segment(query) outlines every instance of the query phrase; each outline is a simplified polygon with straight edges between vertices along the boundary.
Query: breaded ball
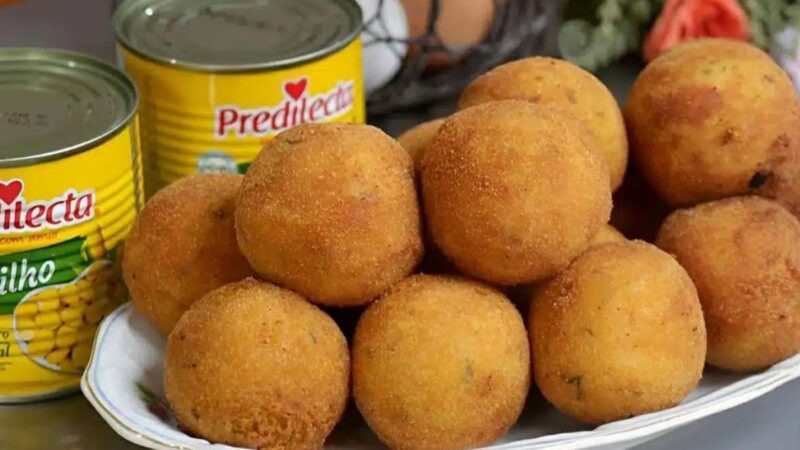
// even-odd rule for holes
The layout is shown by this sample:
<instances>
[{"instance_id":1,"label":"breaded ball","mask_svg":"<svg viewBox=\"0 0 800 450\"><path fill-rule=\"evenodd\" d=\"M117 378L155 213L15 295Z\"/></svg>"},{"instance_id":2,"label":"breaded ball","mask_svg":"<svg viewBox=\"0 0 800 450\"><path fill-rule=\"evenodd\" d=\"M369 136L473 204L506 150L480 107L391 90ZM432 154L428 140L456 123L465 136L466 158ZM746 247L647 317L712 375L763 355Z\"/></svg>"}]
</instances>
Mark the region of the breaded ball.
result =
<instances>
[{"instance_id":1,"label":"breaded ball","mask_svg":"<svg viewBox=\"0 0 800 450\"><path fill-rule=\"evenodd\" d=\"M422 158L428 145L429 145L436 133L444 122L445 119L437 119L422 123L408 130L398 137L398 141L406 150L410 155L414 163L415 171L419 173Z\"/></svg>"},{"instance_id":2,"label":"breaded ball","mask_svg":"<svg viewBox=\"0 0 800 450\"><path fill-rule=\"evenodd\" d=\"M736 371L749 371L763 369L800 352L800 222L776 202L753 196L715 201L673 213L665 222L657 237L657 245L666 251L674 254L692 278L697 288L703 308L708 332L708 363L721 368Z\"/></svg>"},{"instance_id":3,"label":"breaded ball","mask_svg":"<svg viewBox=\"0 0 800 450\"><path fill-rule=\"evenodd\" d=\"M530 301L535 295L537 289L543 283L533 283L529 284L524 284L511 287L505 290L506 294L520 311L523 315L527 317ZM612 226L606 224L601 227L591 240L588 248L598 245L614 242L623 242L627 239Z\"/></svg>"},{"instance_id":4,"label":"breaded ball","mask_svg":"<svg viewBox=\"0 0 800 450\"><path fill-rule=\"evenodd\" d=\"M414 162L415 174L418 178L421 170L421 161L425 151L435 135L443 123L445 119L441 118L422 123L408 130L399 137L398 142L408 151ZM436 247L430 234L429 230L425 229L423 237L425 252L419 266L419 271L426 273L443 274L457 272L441 251Z\"/></svg>"},{"instance_id":5,"label":"breaded ball","mask_svg":"<svg viewBox=\"0 0 800 450\"><path fill-rule=\"evenodd\" d=\"M590 241L589 247L606 243L615 242L624 242L626 239L624 235L623 235L616 229L612 226L607 224L603 225Z\"/></svg>"},{"instance_id":6,"label":"breaded ball","mask_svg":"<svg viewBox=\"0 0 800 450\"><path fill-rule=\"evenodd\" d=\"M319 449L342 415L348 401L350 368L347 342L331 318L295 293L255 279L246 279L214 290L201 299L182 317L168 339L164 363L164 385L166 396L182 429L212 442L257 449Z\"/></svg>"},{"instance_id":7,"label":"breaded ball","mask_svg":"<svg viewBox=\"0 0 800 450\"><path fill-rule=\"evenodd\" d=\"M399 450L462 449L483 446L503 436L519 417L528 392L530 379L530 358L526 333L521 316L507 298L497 291L477 282L441 276L416 275L398 283L367 309L358 324L353 346L353 392L357 406L370 427L388 447Z\"/></svg>"},{"instance_id":8,"label":"breaded ball","mask_svg":"<svg viewBox=\"0 0 800 450\"><path fill-rule=\"evenodd\" d=\"M585 423L601 424L671 407L681 402L698 384L702 374L706 353L706 334L700 302L690 277L674 259L654 246L639 240L620 243L609 243L592 247L575 260L567 269L538 289L532 304L529 322L535 380L545 397L566 415Z\"/></svg>"},{"instance_id":9,"label":"breaded ball","mask_svg":"<svg viewBox=\"0 0 800 450\"><path fill-rule=\"evenodd\" d=\"M644 175L656 191L673 206L686 206L750 192L773 196L800 209L800 199L790 197L794 193L800 194L800 163L798 153L800 149L800 108L795 90L788 76L766 53L747 43L715 39L703 39L680 45L650 63L641 74L633 86L625 111L632 151Z\"/></svg>"},{"instance_id":10,"label":"breaded ball","mask_svg":"<svg viewBox=\"0 0 800 450\"><path fill-rule=\"evenodd\" d=\"M484 74L469 85L462 94L459 103L459 109L498 100L522 100L553 107L559 108L573 115L584 123L597 140L598 150L604 157L610 174L610 181L613 192L621 183L626 169L628 158L628 143L622 115L616 100L603 83L590 73L567 61L544 57L532 57L504 64Z\"/></svg>"},{"instance_id":11,"label":"breaded ball","mask_svg":"<svg viewBox=\"0 0 800 450\"><path fill-rule=\"evenodd\" d=\"M414 184L412 162L406 151L393 139L371 125L329 124L303 125L282 133L267 144L250 167L244 179L236 210L236 226L239 246L253 267L263 278L293 290L315 302L332 306L354 306L369 302L392 284L408 275L420 260L423 252L419 208Z\"/></svg>"},{"instance_id":12,"label":"breaded ball","mask_svg":"<svg viewBox=\"0 0 800 450\"><path fill-rule=\"evenodd\" d=\"M582 124L561 111L520 101L500 101L472 107L456 113L443 124L423 158L421 175L426 219L435 243L459 269L473 276L501 285L512 285L540 280L549 277L564 267L587 247L591 239L608 220L611 207L611 195L605 163L593 147L593 141Z\"/></svg>"},{"instance_id":13,"label":"breaded ball","mask_svg":"<svg viewBox=\"0 0 800 450\"><path fill-rule=\"evenodd\" d=\"M251 276L253 272L237 246L234 224L235 201L242 179L242 175L228 174L196 174L179 180L156 193L147 203L138 216L124 245L122 261L124 279L136 310L152 322L162 334L168 335L183 313L206 293L225 284Z\"/></svg>"}]
</instances>

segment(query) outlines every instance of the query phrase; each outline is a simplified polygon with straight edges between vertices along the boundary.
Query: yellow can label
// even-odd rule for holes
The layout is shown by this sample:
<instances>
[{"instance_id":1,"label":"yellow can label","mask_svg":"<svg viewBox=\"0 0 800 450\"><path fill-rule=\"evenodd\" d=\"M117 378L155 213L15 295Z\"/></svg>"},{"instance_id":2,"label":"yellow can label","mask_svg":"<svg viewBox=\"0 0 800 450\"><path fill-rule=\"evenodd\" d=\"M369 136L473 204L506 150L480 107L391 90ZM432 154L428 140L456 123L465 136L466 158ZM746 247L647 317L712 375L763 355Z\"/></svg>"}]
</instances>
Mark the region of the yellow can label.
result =
<instances>
[{"instance_id":1,"label":"yellow can label","mask_svg":"<svg viewBox=\"0 0 800 450\"><path fill-rule=\"evenodd\" d=\"M0 401L22 401L44 397L76 388L90 355L92 343L99 321L127 297L117 265L121 245L143 200L137 148L133 127L126 127L109 140L94 148L62 159L29 166L0 169Z\"/></svg>"},{"instance_id":2,"label":"yellow can label","mask_svg":"<svg viewBox=\"0 0 800 450\"><path fill-rule=\"evenodd\" d=\"M338 122L361 123L365 122L365 103L361 67L361 42L357 40L332 54L309 63L272 71L237 73L211 73L194 71L150 61L120 47L124 68L135 81L141 95L140 117L142 129L142 146L145 168L145 182L148 195L181 177L197 172L244 172L265 143L283 130L305 123L316 122Z\"/></svg>"}]
</instances>

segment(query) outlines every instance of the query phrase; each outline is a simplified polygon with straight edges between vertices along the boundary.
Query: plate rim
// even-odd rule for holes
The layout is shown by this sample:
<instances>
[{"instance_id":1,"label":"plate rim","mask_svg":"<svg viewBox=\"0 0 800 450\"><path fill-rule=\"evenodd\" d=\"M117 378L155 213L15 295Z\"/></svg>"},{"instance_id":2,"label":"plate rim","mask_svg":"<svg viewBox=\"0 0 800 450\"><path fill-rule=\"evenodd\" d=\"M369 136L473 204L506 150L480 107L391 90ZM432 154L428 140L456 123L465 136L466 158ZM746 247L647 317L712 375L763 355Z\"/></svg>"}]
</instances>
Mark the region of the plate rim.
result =
<instances>
[{"instance_id":1,"label":"plate rim","mask_svg":"<svg viewBox=\"0 0 800 450\"><path fill-rule=\"evenodd\" d=\"M96 357L106 334L112 323L120 317L133 311L133 306L132 302L126 302L118 307L103 320L93 343L92 352L86 369L81 376L80 388L84 395L95 410L108 425L119 435L130 442L156 450L196 450L185 446L162 441L143 433L112 412L100 395L95 392L94 384L91 380L90 373L96 373L97 368Z\"/></svg>"},{"instance_id":2,"label":"plate rim","mask_svg":"<svg viewBox=\"0 0 800 450\"><path fill-rule=\"evenodd\" d=\"M696 421L731 409L760 397L795 379L800 378L800 353L764 371L752 374L708 394L717 397L705 402L701 401L704 397L667 409L603 425L594 429L560 433L487 446L483 450L510 450L558 448L575 450L623 443L670 431ZM97 358L107 332L120 317L137 313L129 301L115 309L102 323L96 337L89 363L81 379L81 389L92 406L110 427L126 440L156 450L174 450L241 449L223 444L214 444L198 438L191 438L203 441L203 448L188 444L168 442L164 436L153 437L142 431L131 418L117 416L96 391L101 386L96 386L91 375L97 372ZM729 391L739 391L736 396L728 396ZM674 408L688 407L676 414ZM644 419L650 421L638 425L634 423Z\"/></svg>"}]
</instances>

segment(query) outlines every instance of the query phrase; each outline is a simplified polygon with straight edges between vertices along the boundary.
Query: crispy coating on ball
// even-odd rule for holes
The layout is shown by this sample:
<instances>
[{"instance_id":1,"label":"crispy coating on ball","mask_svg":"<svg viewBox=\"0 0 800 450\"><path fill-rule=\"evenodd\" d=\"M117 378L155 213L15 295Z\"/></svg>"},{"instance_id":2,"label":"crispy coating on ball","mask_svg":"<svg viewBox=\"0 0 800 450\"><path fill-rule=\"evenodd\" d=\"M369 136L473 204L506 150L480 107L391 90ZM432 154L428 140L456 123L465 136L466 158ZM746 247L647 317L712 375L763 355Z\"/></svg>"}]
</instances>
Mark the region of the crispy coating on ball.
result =
<instances>
[{"instance_id":1,"label":"crispy coating on ball","mask_svg":"<svg viewBox=\"0 0 800 450\"><path fill-rule=\"evenodd\" d=\"M165 393L182 429L213 442L258 449L319 449L343 413L348 399L350 367L346 340L331 318L293 292L251 278L218 288L201 299L182 317L168 339L164 364L164 381Z\"/></svg>"},{"instance_id":2,"label":"crispy coating on ball","mask_svg":"<svg viewBox=\"0 0 800 450\"><path fill-rule=\"evenodd\" d=\"M356 403L366 421L382 441L391 448L400 450L449 449L473 448L488 444L501 437L518 418L527 396L530 379L529 347L522 318L507 298L497 291L477 282L441 276L416 275L398 283L367 309L358 324L353 347L353 391Z\"/></svg>"},{"instance_id":3,"label":"crispy coating on ball","mask_svg":"<svg viewBox=\"0 0 800 450\"><path fill-rule=\"evenodd\" d=\"M762 171L759 172L750 180L749 185L753 193L776 200L778 202L785 207L797 217L800 218L800 156L787 158L779 164L769 173ZM785 145L788 150L788 141L784 141L781 145ZM797 147L795 150L800 151Z\"/></svg>"},{"instance_id":4,"label":"crispy coating on ball","mask_svg":"<svg viewBox=\"0 0 800 450\"><path fill-rule=\"evenodd\" d=\"M427 148L443 123L445 119L441 118L422 123L408 130L398 138L398 142L406 149L413 159L415 174L418 180L420 175L422 158ZM452 265L445 256L435 245L428 229L423 225L423 238L425 253L419 265L419 272L439 274L457 273L456 269Z\"/></svg>"},{"instance_id":5,"label":"crispy coating on ball","mask_svg":"<svg viewBox=\"0 0 800 450\"><path fill-rule=\"evenodd\" d=\"M527 318L530 300L535 296L536 289L544 283L540 282L538 283L522 284L506 288L504 292L520 311ZM604 224L591 240L587 249L597 245L615 242L623 242L627 240L620 232L610 225Z\"/></svg>"},{"instance_id":6,"label":"crispy coating on ball","mask_svg":"<svg viewBox=\"0 0 800 450\"><path fill-rule=\"evenodd\" d=\"M660 195L674 206L685 206L751 192L775 197L800 210L800 190L800 126L800 108L795 90L787 74L764 52L744 42L708 39L682 44L649 64L634 83L625 111L632 151L647 180Z\"/></svg>"},{"instance_id":7,"label":"crispy coating on ball","mask_svg":"<svg viewBox=\"0 0 800 450\"><path fill-rule=\"evenodd\" d=\"M722 200L699 205L694 208L676 211L664 223L657 239L657 246L675 255L694 281L702 303L708 332L708 363L721 368L737 371L750 371L766 368L800 351L800 222L783 207L771 200L750 196Z\"/></svg>"},{"instance_id":8,"label":"crispy coating on ball","mask_svg":"<svg viewBox=\"0 0 800 450\"><path fill-rule=\"evenodd\" d=\"M538 283L524 284L511 287L505 289L505 293L525 317L527 317L531 300L535 295L536 291L544 282ZM623 242L627 240L620 232L610 225L606 224L601 227L591 240L587 249L597 245L615 242Z\"/></svg>"},{"instance_id":9,"label":"crispy coating on ball","mask_svg":"<svg viewBox=\"0 0 800 450\"><path fill-rule=\"evenodd\" d=\"M589 247L606 243L617 242L623 242L627 239L620 232L611 225L605 224L599 230L594 236L589 243Z\"/></svg>"},{"instance_id":10,"label":"crispy coating on ball","mask_svg":"<svg viewBox=\"0 0 800 450\"><path fill-rule=\"evenodd\" d=\"M414 163L415 172L419 172L422 158L427 147L443 123L445 119L441 118L422 123L408 130L398 137L398 141L406 150L410 155Z\"/></svg>"},{"instance_id":11,"label":"crispy coating on ball","mask_svg":"<svg viewBox=\"0 0 800 450\"><path fill-rule=\"evenodd\" d=\"M628 158L628 143L622 115L616 100L603 83L590 73L567 61L544 57L532 57L504 64L479 77L466 88L459 101L459 109L498 100L522 100L561 109L573 115L585 124L597 140L598 149L605 159L610 175L610 181L613 192L621 183L626 169Z\"/></svg>"},{"instance_id":12,"label":"crispy coating on ball","mask_svg":"<svg viewBox=\"0 0 800 450\"><path fill-rule=\"evenodd\" d=\"M376 128L363 125L329 124L308 124L286 131L267 144L250 167L242 185L236 212L236 224L239 246L255 270L266 279L291 289L318 303L334 306L352 306L367 303L393 283L408 275L420 260L423 250L421 237L419 208L414 183L411 159L399 144Z\"/></svg>"},{"instance_id":13,"label":"crispy coating on ball","mask_svg":"<svg viewBox=\"0 0 800 450\"><path fill-rule=\"evenodd\" d=\"M251 276L253 272L237 247L234 224L235 201L243 176L231 174L198 174L181 179L156 193L142 209L125 241L122 261L124 279L136 310L155 324L162 334L167 335L184 312L195 302L208 292L222 285Z\"/></svg>"},{"instance_id":14,"label":"crispy coating on ball","mask_svg":"<svg viewBox=\"0 0 800 450\"><path fill-rule=\"evenodd\" d=\"M671 256L642 241L630 241L595 246L586 251L563 272L538 289L532 304L529 322L535 380L545 397L566 415L590 424L600 424L671 407L682 401L697 385L701 377L706 354L706 336L701 307L696 291L689 276Z\"/></svg>"},{"instance_id":15,"label":"crispy coating on ball","mask_svg":"<svg viewBox=\"0 0 800 450\"><path fill-rule=\"evenodd\" d=\"M548 277L564 267L587 247L590 240L608 219L611 207L611 196L605 163L593 147L593 141L580 122L557 110L520 101L501 101L477 106L458 112L445 122L423 158L422 171L423 195L427 224L437 245L460 270L479 278L502 285L512 285L540 280Z\"/></svg>"}]
</instances>

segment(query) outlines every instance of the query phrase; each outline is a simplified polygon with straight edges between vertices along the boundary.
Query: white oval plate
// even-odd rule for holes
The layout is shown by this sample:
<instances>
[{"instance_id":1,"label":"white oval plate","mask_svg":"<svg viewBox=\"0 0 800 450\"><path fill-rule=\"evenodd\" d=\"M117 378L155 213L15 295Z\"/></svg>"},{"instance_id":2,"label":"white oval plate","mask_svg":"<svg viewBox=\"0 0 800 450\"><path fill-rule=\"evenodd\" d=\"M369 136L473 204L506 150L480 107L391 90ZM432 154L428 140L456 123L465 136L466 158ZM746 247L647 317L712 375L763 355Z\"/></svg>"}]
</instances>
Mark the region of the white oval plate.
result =
<instances>
[{"instance_id":1,"label":"white oval plate","mask_svg":"<svg viewBox=\"0 0 800 450\"><path fill-rule=\"evenodd\" d=\"M82 378L81 387L84 394L101 416L122 437L138 445L159 450L234 450L234 447L211 443L188 435L178 429L163 400L162 379L162 357L165 341L146 320L134 312L131 304L124 304L104 320L98 333L90 363ZM629 447L655 438L678 427L755 399L800 376L800 354L763 372L746 376L706 370L700 386L683 404L670 409L608 424L592 429L567 419L545 402L534 389L520 420L505 438L488 448L494 450L539 449L617 449ZM326 444L326 448L356 450L382 447L352 407Z\"/></svg>"}]
</instances>

